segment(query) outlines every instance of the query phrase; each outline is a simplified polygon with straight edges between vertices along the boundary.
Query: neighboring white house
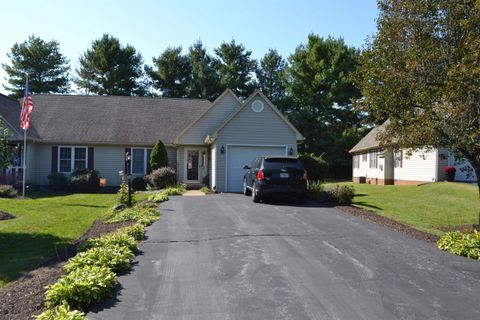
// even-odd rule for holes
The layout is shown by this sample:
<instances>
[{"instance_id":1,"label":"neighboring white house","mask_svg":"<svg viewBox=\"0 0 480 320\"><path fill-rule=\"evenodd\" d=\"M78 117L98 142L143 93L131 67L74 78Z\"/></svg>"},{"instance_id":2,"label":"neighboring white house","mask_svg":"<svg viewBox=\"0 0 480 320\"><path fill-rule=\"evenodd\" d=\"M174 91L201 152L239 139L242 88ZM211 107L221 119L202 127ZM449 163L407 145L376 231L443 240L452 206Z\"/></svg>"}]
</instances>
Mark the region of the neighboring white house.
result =
<instances>
[{"instance_id":1,"label":"neighboring white house","mask_svg":"<svg viewBox=\"0 0 480 320\"><path fill-rule=\"evenodd\" d=\"M193 185L201 185L208 182L209 186L219 192L238 192L242 190L243 166L250 163L255 157L269 155L296 155L298 142L304 138L297 130L260 91L256 91L244 101L240 101L232 91L228 89L213 102L207 100L141 97L64 95L33 95L34 111L31 117L31 126L27 134L27 183L47 186L49 173L60 172L67 175L77 168L87 168L97 170L110 186L118 186L120 182L119 171L126 170L125 154L129 152L132 156L130 169L134 176L142 176L146 174L148 157L155 142L160 139L166 146L170 165L176 169L178 181ZM13 134L10 141L20 145L23 140L23 132L19 127L20 103L16 100L0 95L0 115Z\"/></svg>"},{"instance_id":2,"label":"neighboring white house","mask_svg":"<svg viewBox=\"0 0 480 320\"><path fill-rule=\"evenodd\" d=\"M353 157L352 165L353 169L353 181L357 183L363 183L384 185L401 184L421 184L421 183L442 181L447 179L443 169L447 166L456 166L456 170L455 181L470 182L476 181L476 177L473 169L467 161L457 161L446 148L435 148L431 150L416 150L411 155L407 155L403 150L396 152L389 151L381 148L378 140L377 135L384 130L387 122L375 128L374 128L357 144L350 151Z\"/></svg>"}]
</instances>

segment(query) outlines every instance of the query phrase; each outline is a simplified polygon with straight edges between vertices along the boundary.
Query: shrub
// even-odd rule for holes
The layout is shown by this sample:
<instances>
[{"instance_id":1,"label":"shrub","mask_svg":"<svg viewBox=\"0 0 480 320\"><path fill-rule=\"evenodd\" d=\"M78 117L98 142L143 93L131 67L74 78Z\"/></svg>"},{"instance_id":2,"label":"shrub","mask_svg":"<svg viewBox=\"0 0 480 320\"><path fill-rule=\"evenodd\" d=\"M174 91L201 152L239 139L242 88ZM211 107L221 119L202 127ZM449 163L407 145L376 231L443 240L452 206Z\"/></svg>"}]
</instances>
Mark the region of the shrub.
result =
<instances>
[{"instance_id":1,"label":"shrub","mask_svg":"<svg viewBox=\"0 0 480 320\"><path fill-rule=\"evenodd\" d=\"M9 185L0 185L0 197L5 198L12 198L17 196L17 191L13 186Z\"/></svg>"},{"instance_id":2,"label":"shrub","mask_svg":"<svg viewBox=\"0 0 480 320\"><path fill-rule=\"evenodd\" d=\"M133 179L131 183L131 186L134 191L145 191L147 186L147 184L144 179L145 178L137 177Z\"/></svg>"},{"instance_id":3,"label":"shrub","mask_svg":"<svg viewBox=\"0 0 480 320\"><path fill-rule=\"evenodd\" d=\"M117 203L120 204L128 205L128 184L124 182L120 185L118 192L117 193ZM136 200L134 195L132 192L131 197L131 205L135 204Z\"/></svg>"},{"instance_id":4,"label":"shrub","mask_svg":"<svg viewBox=\"0 0 480 320\"><path fill-rule=\"evenodd\" d=\"M70 179L70 185L73 191L83 193L90 193L98 191L100 187L99 184L99 179L98 172L94 170L86 169L78 169L72 173Z\"/></svg>"},{"instance_id":5,"label":"shrub","mask_svg":"<svg viewBox=\"0 0 480 320\"><path fill-rule=\"evenodd\" d=\"M328 163L323 159L323 155L318 156L312 153L310 154L303 154L299 155L298 159L300 160L304 167L307 171L309 180L314 181L322 181L326 178L328 170Z\"/></svg>"},{"instance_id":6,"label":"shrub","mask_svg":"<svg viewBox=\"0 0 480 320\"><path fill-rule=\"evenodd\" d=\"M83 312L76 310L72 310L67 304L63 304L53 307L55 308L50 309L35 317L36 320L88 320Z\"/></svg>"},{"instance_id":7,"label":"shrub","mask_svg":"<svg viewBox=\"0 0 480 320\"><path fill-rule=\"evenodd\" d=\"M447 232L438 240L437 245L439 249L447 251L457 255L468 257L473 259L480 260L480 234L476 229L472 232L468 232L462 233L457 231L453 232Z\"/></svg>"},{"instance_id":8,"label":"shrub","mask_svg":"<svg viewBox=\"0 0 480 320\"><path fill-rule=\"evenodd\" d=\"M48 175L49 186L52 190L59 191L67 190L67 189L69 185L68 179L64 174L56 172L52 173Z\"/></svg>"},{"instance_id":9,"label":"shrub","mask_svg":"<svg viewBox=\"0 0 480 320\"><path fill-rule=\"evenodd\" d=\"M137 224L127 227L121 228L116 232L124 233L136 239L137 240L141 240L145 239L146 230L144 225L138 224Z\"/></svg>"},{"instance_id":10,"label":"shrub","mask_svg":"<svg viewBox=\"0 0 480 320\"><path fill-rule=\"evenodd\" d=\"M174 169L170 167L160 167L160 168L153 170L150 174L146 176L147 181L152 185L157 188L161 189L166 187L173 186L175 183L176 178L176 174Z\"/></svg>"},{"instance_id":11,"label":"shrub","mask_svg":"<svg viewBox=\"0 0 480 320\"><path fill-rule=\"evenodd\" d=\"M95 247L83 252L82 252L71 258L65 266L65 269L70 272L76 269L88 266L104 266L109 268L116 273L126 271L131 266L134 256L134 254L130 251L128 247L116 245L111 245L109 246Z\"/></svg>"},{"instance_id":12,"label":"shrub","mask_svg":"<svg viewBox=\"0 0 480 320\"><path fill-rule=\"evenodd\" d=\"M89 266L81 268L75 269L71 272L61 277L55 284L47 286L46 297L46 305L50 308L65 303L75 308L84 308L105 298L110 296L118 283L115 273L107 267L93 266Z\"/></svg>"},{"instance_id":13,"label":"shrub","mask_svg":"<svg viewBox=\"0 0 480 320\"><path fill-rule=\"evenodd\" d=\"M328 193L330 198L336 203L340 205L349 205L351 204L354 197L354 189L352 186L342 185L344 186L336 185L335 187L327 190L327 194Z\"/></svg>"},{"instance_id":14,"label":"shrub","mask_svg":"<svg viewBox=\"0 0 480 320\"><path fill-rule=\"evenodd\" d=\"M117 233L119 232L98 237L100 238L89 239L80 244L76 250L80 252L88 250L92 248L104 247L113 246L121 246L126 247L133 253L139 252L138 251L137 243L135 238L125 233Z\"/></svg>"},{"instance_id":15,"label":"shrub","mask_svg":"<svg viewBox=\"0 0 480 320\"><path fill-rule=\"evenodd\" d=\"M309 182L307 193L308 197L315 201L322 202L329 202L333 201L328 198L328 194L325 190L323 185L322 182L317 180L318 181L313 181Z\"/></svg>"},{"instance_id":16,"label":"shrub","mask_svg":"<svg viewBox=\"0 0 480 320\"><path fill-rule=\"evenodd\" d=\"M114 213L113 215L107 222L133 221L136 221L143 225L148 225L158 220L160 215L156 209L157 208L148 207L136 206L134 207L125 209L119 212Z\"/></svg>"},{"instance_id":17,"label":"shrub","mask_svg":"<svg viewBox=\"0 0 480 320\"><path fill-rule=\"evenodd\" d=\"M165 147L162 141L158 140L151 152L149 162L149 173L151 169L152 170L155 170L162 167L167 167L168 165L168 155Z\"/></svg>"}]
</instances>

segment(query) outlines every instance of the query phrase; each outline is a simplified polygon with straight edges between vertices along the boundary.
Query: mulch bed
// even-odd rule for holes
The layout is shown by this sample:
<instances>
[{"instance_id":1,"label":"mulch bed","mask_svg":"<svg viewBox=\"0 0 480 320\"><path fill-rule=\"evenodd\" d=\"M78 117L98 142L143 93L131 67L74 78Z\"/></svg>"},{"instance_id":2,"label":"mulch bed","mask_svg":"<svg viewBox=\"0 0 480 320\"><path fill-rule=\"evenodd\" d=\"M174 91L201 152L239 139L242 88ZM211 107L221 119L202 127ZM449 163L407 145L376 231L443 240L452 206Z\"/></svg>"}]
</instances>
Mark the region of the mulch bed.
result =
<instances>
[{"instance_id":1,"label":"mulch bed","mask_svg":"<svg viewBox=\"0 0 480 320\"><path fill-rule=\"evenodd\" d=\"M345 212L353 215L373 222L379 224L383 225L391 229L401 232L410 236L416 239L421 240L432 243L436 243L438 241L439 237L426 232L421 231L414 228L410 226L403 224L399 222L364 209L352 206L337 206L337 208Z\"/></svg>"},{"instance_id":2,"label":"mulch bed","mask_svg":"<svg viewBox=\"0 0 480 320\"><path fill-rule=\"evenodd\" d=\"M6 220L15 218L15 216L7 212L1 211L0 212L0 220Z\"/></svg>"},{"instance_id":3,"label":"mulch bed","mask_svg":"<svg viewBox=\"0 0 480 320\"><path fill-rule=\"evenodd\" d=\"M96 220L93 224L83 235L55 257L49 258L38 268L29 272L20 278L10 283L0 290L0 319L4 320L31 320L33 314L37 315L45 311L44 298L45 286L56 282L65 273L63 266L66 260L76 254L76 248L78 244L87 239L96 237L106 233L112 232L119 228L132 225L132 221L112 223L106 223L100 220Z\"/></svg>"}]
</instances>

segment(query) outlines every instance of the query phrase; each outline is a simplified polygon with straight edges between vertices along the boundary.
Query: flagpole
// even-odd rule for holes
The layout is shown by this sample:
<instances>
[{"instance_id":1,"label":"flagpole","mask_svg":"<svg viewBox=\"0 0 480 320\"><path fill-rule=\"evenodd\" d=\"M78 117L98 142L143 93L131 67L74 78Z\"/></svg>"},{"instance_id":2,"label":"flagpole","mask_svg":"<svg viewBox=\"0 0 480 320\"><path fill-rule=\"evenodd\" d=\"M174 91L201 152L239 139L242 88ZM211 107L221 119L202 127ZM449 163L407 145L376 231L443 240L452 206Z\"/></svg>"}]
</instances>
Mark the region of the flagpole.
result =
<instances>
[{"instance_id":1,"label":"flagpole","mask_svg":"<svg viewBox=\"0 0 480 320\"><path fill-rule=\"evenodd\" d=\"M26 130L24 130L24 140L23 157L23 168L22 181L23 179L22 186L22 196L25 197L25 192L26 174Z\"/></svg>"}]
</instances>

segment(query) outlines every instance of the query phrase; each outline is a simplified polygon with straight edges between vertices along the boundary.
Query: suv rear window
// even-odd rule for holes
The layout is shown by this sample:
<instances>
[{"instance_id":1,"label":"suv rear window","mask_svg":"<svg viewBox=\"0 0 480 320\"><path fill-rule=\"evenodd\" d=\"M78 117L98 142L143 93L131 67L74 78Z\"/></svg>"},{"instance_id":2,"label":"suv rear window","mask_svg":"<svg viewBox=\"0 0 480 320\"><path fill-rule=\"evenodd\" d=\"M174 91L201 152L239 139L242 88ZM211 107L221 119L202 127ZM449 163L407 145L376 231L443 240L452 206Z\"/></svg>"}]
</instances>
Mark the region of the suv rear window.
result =
<instances>
[{"instance_id":1,"label":"suv rear window","mask_svg":"<svg viewBox=\"0 0 480 320\"><path fill-rule=\"evenodd\" d=\"M264 159L264 167L270 169L281 169L285 167L294 167L299 169L303 169L303 166L299 160L294 158L268 158Z\"/></svg>"}]
</instances>

